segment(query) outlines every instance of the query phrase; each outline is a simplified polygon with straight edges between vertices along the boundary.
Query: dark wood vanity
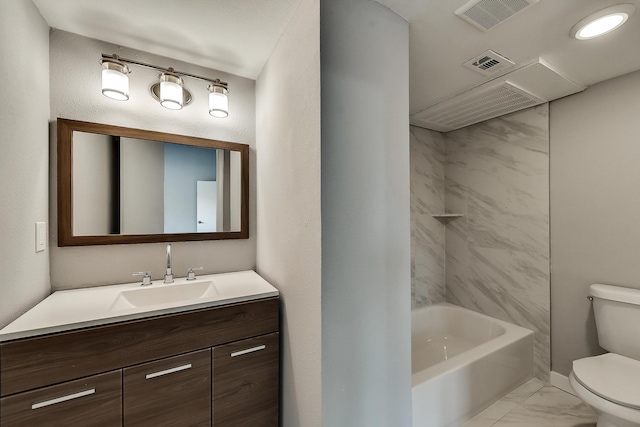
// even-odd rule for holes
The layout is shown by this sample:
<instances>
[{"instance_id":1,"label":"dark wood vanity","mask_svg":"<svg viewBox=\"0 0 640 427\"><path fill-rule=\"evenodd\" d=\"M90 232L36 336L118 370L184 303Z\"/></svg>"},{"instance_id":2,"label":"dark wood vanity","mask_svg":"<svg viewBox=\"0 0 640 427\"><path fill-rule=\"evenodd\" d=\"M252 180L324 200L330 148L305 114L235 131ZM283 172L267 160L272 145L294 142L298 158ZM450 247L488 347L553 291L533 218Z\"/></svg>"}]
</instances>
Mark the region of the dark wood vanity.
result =
<instances>
[{"instance_id":1,"label":"dark wood vanity","mask_svg":"<svg viewBox=\"0 0 640 427\"><path fill-rule=\"evenodd\" d=\"M28 338L0 342L0 426L5 427L58 426L181 426L277 426L279 409L279 301L277 297L158 316Z\"/></svg>"}]
</instances>

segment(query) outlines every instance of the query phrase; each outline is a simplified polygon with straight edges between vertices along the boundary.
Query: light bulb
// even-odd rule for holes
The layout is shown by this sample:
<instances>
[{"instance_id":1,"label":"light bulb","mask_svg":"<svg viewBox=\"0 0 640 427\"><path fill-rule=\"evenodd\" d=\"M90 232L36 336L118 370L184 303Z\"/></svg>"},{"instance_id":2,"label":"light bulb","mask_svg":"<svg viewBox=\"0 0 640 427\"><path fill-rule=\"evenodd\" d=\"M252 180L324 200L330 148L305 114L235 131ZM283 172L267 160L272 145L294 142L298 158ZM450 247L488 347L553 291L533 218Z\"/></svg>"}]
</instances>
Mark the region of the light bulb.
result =
<instances>
[{"instance_id":1,"label":"light bulb","mask_svg":"<svg viewBox=\"0 0 640 427\"><path fill-rule=\"evenodd\" d=\"M588 39L603 35L613 30L622 24L627 19L628 15L624 14L613 14L598 19L588 24L579 31L578 32L576 37L579 39Z\"/></svg>"},{"instance_id":2,"label":"light bulb","mask_svg":"<svg viewBox=\"0 0 640 427\"><path fill-rule=\"evenodd\" d=\"M634 14L636 7L631 4L622 4L606 8L590 15L579 22L571 29L570 35L579 40L587 40L604 35L620 27Z\"/></svg>"},{"instance_id":3,"label":"light bulb","mask_svg":"<svg viewBox=\"0 0 640 427\"><path fill-rule=\"evenodd\" d=\"M125 65L109 61L104 61L103 64L104 67L102 71L102 94L114 100L125 101L129 99L129 80L127 74L129 70Z\"/></svg>"},{"instance_id":4,"label":"light bulb","mask_svg":"<svg viewBox=\"0 0 640 427\"><path fill-rule=\"evenodd\" d=\"M175 75L163 73L161 77L159 96L161 105L166 108L174 110L182 109L184 102L182 82L181 78Z\"/></svg>"},{"instance_id":5,"label":"light bulb","mask_svg":"<svg viewBox=\"0 0 640 427\"><path fill-rule=\"evenodd\" d=\"M219 118L224 118L228 116L228 104L227 89L223 86L214 84L208 85L209 95L209 114L214 117Z\"/></svg>"}]
</instances>

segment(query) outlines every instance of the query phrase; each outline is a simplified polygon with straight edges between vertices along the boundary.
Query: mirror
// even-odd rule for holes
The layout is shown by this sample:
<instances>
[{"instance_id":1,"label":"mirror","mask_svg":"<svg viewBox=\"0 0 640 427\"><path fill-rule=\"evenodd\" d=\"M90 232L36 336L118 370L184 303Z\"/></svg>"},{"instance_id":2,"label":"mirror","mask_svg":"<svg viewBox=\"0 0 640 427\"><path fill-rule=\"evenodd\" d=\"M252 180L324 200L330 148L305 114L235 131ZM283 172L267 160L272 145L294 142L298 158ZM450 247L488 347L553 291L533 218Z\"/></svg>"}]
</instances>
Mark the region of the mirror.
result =
<instances>
[{"instance_id":1,"label":"mirror","mask_svg":"<svg viewBox=\"0 0 640 427\"><path fill-rule=\"evenodd\" d=\"M249 196L248 145L172 134L62 119L58 119L58 246L69 246L207 240L248 238L248 200Z\"/></svg>"}]
</instances>

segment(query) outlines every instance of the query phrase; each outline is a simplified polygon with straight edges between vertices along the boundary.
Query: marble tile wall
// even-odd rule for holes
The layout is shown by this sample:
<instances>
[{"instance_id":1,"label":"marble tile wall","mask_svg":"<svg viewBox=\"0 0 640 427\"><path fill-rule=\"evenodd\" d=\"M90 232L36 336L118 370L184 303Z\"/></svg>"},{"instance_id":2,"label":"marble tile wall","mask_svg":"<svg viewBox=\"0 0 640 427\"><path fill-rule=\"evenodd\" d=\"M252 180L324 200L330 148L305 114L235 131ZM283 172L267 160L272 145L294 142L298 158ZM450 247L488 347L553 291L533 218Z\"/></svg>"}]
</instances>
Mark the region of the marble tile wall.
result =
<instances>
[{"instance_id":1,"label":"marble tile wall","mask_svg":"<svg viewBox=\"0 0 640 427\"><path fill-rule=\"evenodd\" d=\"M446 228L446 301L534 330L535 334L535 376L544 381L549 381L550 359L550 286L549 253L549 110L546 104L445 134L445 207L447 212L465 214L462 218L448 221Z\"/></svg>"},{"instance_id":2,"label":"marble tile wall","mask_svg":"<svg viewBox=\"0 0 640 427\"><path fill-rule=\"evenodd\" d=\"M444 142L442 133L411 126L410 131L411 225L411 281L412 309L445 301L445 225L430 215L444 212Z\"/></svg>"}]
</instances>

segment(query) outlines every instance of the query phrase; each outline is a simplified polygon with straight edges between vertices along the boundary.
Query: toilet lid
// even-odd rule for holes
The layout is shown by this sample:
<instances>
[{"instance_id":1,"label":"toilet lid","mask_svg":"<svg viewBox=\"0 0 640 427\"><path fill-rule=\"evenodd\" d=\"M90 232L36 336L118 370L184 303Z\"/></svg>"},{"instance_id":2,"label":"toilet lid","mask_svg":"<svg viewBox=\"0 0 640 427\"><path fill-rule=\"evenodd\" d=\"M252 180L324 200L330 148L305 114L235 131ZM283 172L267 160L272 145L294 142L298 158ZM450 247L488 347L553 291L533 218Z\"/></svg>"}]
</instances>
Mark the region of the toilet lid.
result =
<instances>
[{"instance_id":1,"label":"toilet lid","mask_svg":"<svg viewBox=\"0 0 640 427\"><path fill-rule=\"evenodd\" d=\"M595 394L609 401L631 408L640 409L640 362L626 357L611 353L580 359L573 362L573 373L578 382Z\"/></svg>"}]
</instances>

